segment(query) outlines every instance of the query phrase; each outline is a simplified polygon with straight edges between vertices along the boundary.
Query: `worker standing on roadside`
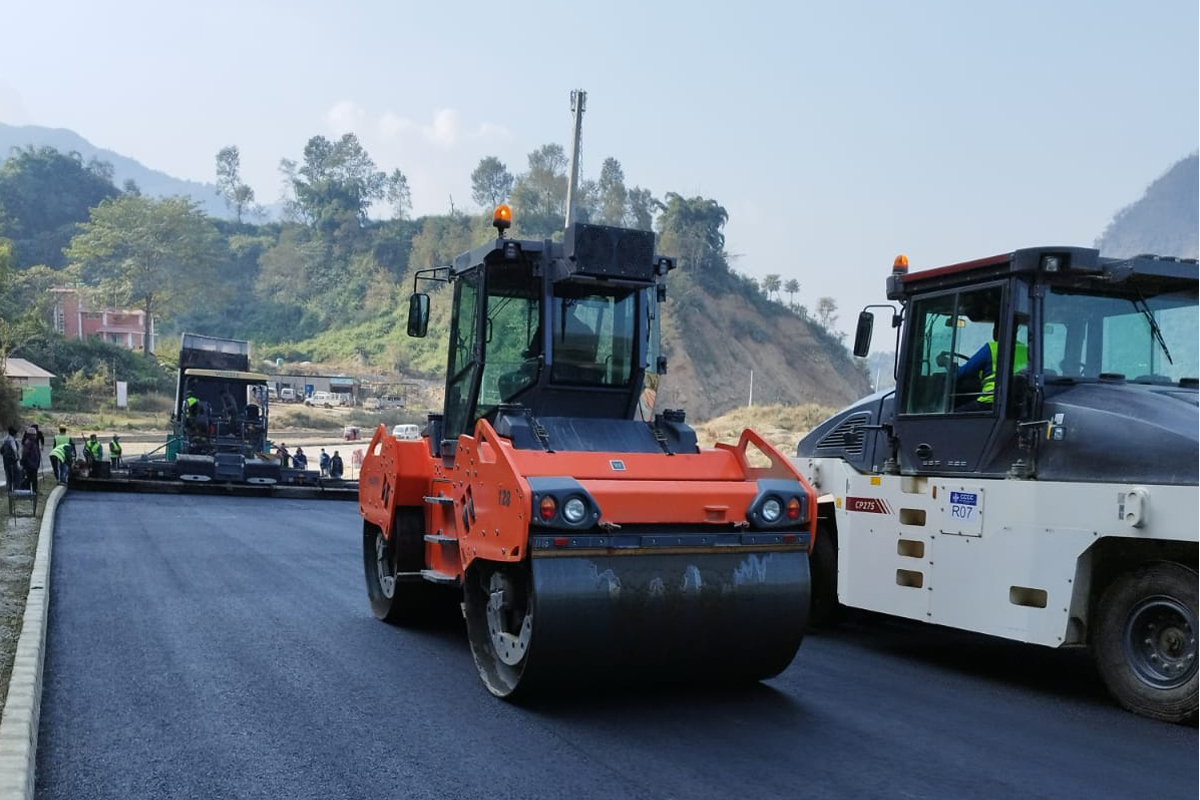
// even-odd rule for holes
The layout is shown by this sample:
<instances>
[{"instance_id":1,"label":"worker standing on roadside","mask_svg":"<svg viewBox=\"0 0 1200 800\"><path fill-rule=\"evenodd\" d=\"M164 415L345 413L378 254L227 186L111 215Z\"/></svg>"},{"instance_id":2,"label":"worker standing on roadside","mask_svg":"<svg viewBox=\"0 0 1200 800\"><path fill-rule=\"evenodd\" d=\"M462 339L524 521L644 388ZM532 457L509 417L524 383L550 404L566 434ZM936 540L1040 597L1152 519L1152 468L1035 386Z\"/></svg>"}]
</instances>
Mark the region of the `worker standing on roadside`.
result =
<instances>
[{"instance_id":1,"label":"worker standing on roadside","mask_svg":"<svg viewBox=\"0 0 1200 800\"><path fill-rule=\"evenodd\" d=\"M23 484L27 485L36 495L37 491L37 485L41 463L41 449L37 440L37 432L30 428L23 437L21 448L21 466L23 477Z\"/></svg>"},{"instance_id":2,"label":"worker standing on roadside","mask_svg":"<svg viewBox=\"0 0 1200 800\"><path fill-rule=\"evenodd\" d=\"M329 477L330 461L330 457L323 447L321 450L319 460L319 466L322 477Z\"/></svg>"},{"instance_id":3,"label":"worker standing on roadside","mask_svg":"<svg viewBox=\"0 0 1200 800\"><path fill-rule=\"evenodd\" d=\"M114 433L108 446L109 450L110 460L112 464L112 469L121 469L121 463L122 448L119 442L119 436Z\"/></svg>"},{"instance_id":4,"label":"worker standing on roadside","mask_svg":"<svg viewBox=\"0 0 1200 800\"><path fill-rule=\"evenodd\" d=\"M298 446L295 453L292 457L292 464L294 468L302 470L307 470L307 457L302 448Z\"/></svg>"},{"instance_id":5,"label":"worker standing on roadside","mask_svg":"<svg viewBox=\"0 0 1200 800\"><path fill-rule=\"evenodd\" d=\"M329 472L331 478L338 479L342 478L344 470L343 462L337 450L334 452L330 460Z\"/></svg>"},{"instance_id":6,"label":"worker standing on roadside","mask_svg":"<svg viewBox=\"0 0 1200 800\"><path fill-rule=\"evenodd\" d=\"M280 459L281 467L288 468L290 463L290 456L285 443L281 442L277 447L277 453Z\"/></svg>"},{"instance_id":7,"label":"worker standing on roadside","mask_svg":"<svg viewBox=\"0 0 1200 800\"><path fill-rule=\"evenodd\" d=\"M9 426L5 435L0 440L0 458L2 458L7 490L10 492L18 487L16 486L18 472L17 467L20 449L15 437L17 431L15 427Z\"/></svg>"}]
</instances>

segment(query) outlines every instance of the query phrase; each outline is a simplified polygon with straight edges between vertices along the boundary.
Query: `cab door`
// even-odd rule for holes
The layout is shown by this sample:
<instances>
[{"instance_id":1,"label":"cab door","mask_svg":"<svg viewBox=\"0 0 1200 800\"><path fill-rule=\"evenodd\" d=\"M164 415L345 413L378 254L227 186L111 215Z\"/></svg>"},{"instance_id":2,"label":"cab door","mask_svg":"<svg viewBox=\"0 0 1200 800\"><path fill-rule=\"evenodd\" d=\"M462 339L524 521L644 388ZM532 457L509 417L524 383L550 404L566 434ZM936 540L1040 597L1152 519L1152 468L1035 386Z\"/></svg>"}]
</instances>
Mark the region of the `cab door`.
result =
<instances>
[{"instance_id":1,"label":"cab door","mask_svg":"<svg viewBox=\"0 0 1200 800\"><path fill-rule=\"evenodd\" d=\"M973 358L997 353L1000 363L1006 360L989 343L1005 319L1006 282L1000 282L938 292L913 298L907 311L906 346L894 426L901 470L905 474L960 474L980 472L983 455L1003 416L999 382L994 380L995 389L988 394L982 373L969 371L974 365Z\"/></svg>"}]
</instances>

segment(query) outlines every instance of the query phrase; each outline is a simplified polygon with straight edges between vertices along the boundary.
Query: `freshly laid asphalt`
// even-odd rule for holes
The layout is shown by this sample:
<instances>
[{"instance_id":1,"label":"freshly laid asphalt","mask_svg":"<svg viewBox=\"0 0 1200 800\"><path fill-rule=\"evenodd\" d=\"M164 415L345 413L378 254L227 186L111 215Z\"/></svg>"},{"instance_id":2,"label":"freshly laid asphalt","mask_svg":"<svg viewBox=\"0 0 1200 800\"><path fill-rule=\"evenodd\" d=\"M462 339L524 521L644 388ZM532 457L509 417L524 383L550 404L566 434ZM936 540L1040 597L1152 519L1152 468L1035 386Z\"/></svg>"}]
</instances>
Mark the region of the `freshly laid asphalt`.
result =
<instances>
[{"instance_id":1,"label":"freshly laid asphalt","mask_svg":"<svg viewBox=\"0 0 1200 800\"><path fill-rule=\"evenodd\" d=\"M491 698L477 678L461 621L453 610L415 631L384 625L371 616L363 585L360 522L353 502L72 493L59 508L53 557L51 613L38 755L37 798L605 798L986 797L1197 797L1197 729L1141 719L1112 705L1083 653L1054 651L865 615L853 615L837 633L808 636L792 666L776 679L743 688L704 691L693 688L607 689L593 684L518 706Z\"/></svg>"}]
</instances>

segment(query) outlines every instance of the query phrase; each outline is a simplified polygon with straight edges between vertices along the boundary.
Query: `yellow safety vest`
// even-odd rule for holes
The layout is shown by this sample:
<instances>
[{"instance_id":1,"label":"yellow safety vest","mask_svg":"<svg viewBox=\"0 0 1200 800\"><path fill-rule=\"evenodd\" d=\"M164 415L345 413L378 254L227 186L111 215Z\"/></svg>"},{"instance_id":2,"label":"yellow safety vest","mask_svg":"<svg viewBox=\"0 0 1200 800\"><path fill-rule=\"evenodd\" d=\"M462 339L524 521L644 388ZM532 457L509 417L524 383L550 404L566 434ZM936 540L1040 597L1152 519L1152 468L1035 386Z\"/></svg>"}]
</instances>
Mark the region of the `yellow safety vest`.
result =
<instances>
[{"instance_id":1,"label":"yellow safety vest","mask_svg":"<svg viewBox=\"0 0 1200 800\"><path fill-rule=\"evenodd\" d=\"M122 452L121 447L116 441L110 441L109 448L110 454L115 456L119 456Z\"/></svg>"},{"instance_id":2,"label":"yellow safety vest","mask_svg":"<svg viewBox=\"0 0 1200 800\"><path fill-rule=\"evenodd\" d=\"M992 341L988 343L990 353L991 363L989 370L983 376L981 394L977 400L981 403L993 403L995 391L995 367L997 360L998 342ZM1027 368L1028 356L1028 347L1024 344L1017 341L1015 348L1012 373L1016 373Z\"/></svg>"},{"instance_id":3,"label":"yellow safety vest","mask_svg":"<svg viewBox=\"0 0 1200 800\"><path fill-rule=\"evenodd\" d=\"M68 445L70 442L70 436L66 434L59 434L55 436L53 442L55 446L62 445Z\"/></svg>"}]
</instances>

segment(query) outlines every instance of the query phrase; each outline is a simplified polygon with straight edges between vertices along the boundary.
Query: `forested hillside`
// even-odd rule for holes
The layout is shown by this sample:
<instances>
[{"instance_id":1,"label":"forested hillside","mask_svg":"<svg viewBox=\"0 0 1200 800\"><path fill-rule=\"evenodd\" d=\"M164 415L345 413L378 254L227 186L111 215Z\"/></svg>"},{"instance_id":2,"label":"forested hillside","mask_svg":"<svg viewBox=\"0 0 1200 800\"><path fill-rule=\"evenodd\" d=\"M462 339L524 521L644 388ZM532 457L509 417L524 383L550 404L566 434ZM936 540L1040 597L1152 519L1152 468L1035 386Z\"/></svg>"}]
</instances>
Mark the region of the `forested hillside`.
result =
<instances>
[{"instance_id":1,"label":"forested hillside","mask_svg":"<svg viewBox=\"0 0 1200 800\"><path fill-rule=\"evenodd\" d=\"M1200 184L1200 157L1194 154L1183 159L1150 185L1140 199L1119 211L1095 244L1105 256L1126 257L1144 253L1197 259L1200 246L1198 188Z\"/></svg>"},{"instance_id":2,"label":"forested hillside","mask_svg":"<svg viewBox=\"0 0 1200 800\"><path fill-rule=\"evenodd\" d=\"M515 237L560 238L569 164L562 146L548 143L529 154L525 170L516 174L494 157L482 158L472 176L474 210L411 219L408 182L402 171L381 172L352 133L334 141L318 135L308 140L301 159L280 161L287 188L283 221L258 224L254 194L241 180L238 148L226 147L215 156L214 172L229 218L213 218L188 197L153 197L132 184L118 187L110 164L48 147L14 149L0 167L0 345L78 381L94 378L94 360L75 356L71 344L57 345L50 324L50 288L74 285L95 303L141 308L156 319L163 351L181 330L251 339L259 357L321 363L326 369L436 378L443 371L448 298L435 296L430 336L422 341L404 336L407 295L416 269L442 264L491 236L490 208L506 199L514 207ZM662 344L671 368L660 388L660 405L685 406L695 420L711 417L748 401L751 370L756 402L842 404L865 392L868 381L833 330L838 308L833 298L814 298L810 315L801 290L803 277L784 264L760 284L730 269L724 245L725 210L713 199L662 193L627 183L619 161L608 157L594 179L582 181L577 209L580 220L657 230L659 252L678 256L680 268L672 276Z\"/></svg>"}]
</instances>

